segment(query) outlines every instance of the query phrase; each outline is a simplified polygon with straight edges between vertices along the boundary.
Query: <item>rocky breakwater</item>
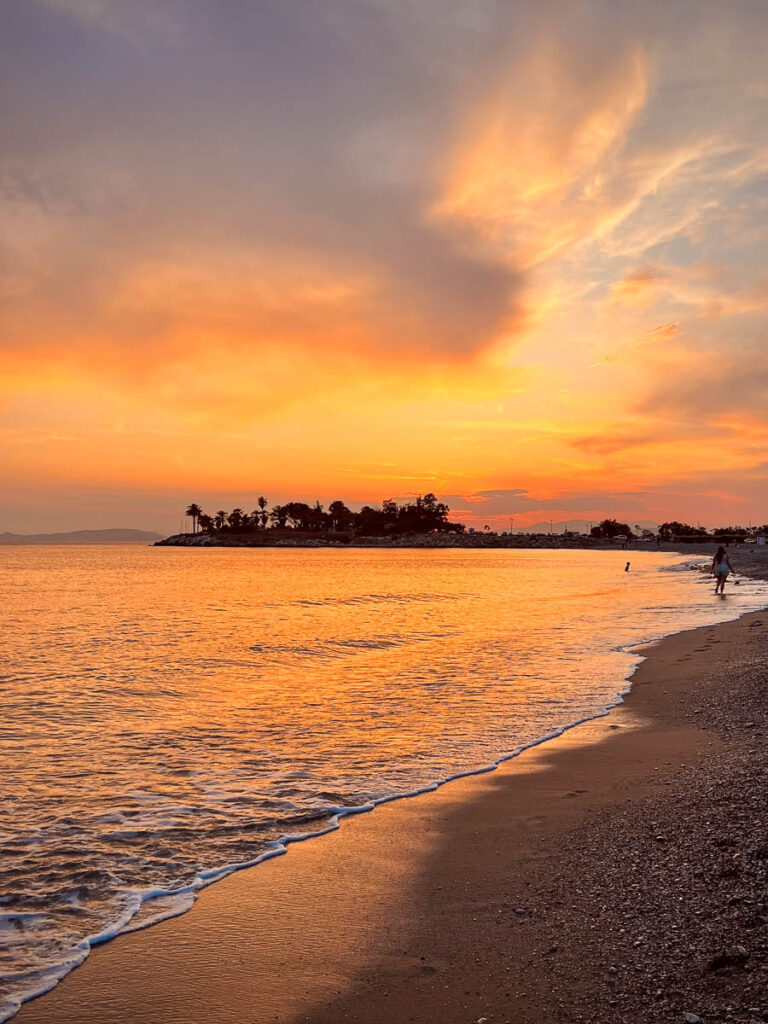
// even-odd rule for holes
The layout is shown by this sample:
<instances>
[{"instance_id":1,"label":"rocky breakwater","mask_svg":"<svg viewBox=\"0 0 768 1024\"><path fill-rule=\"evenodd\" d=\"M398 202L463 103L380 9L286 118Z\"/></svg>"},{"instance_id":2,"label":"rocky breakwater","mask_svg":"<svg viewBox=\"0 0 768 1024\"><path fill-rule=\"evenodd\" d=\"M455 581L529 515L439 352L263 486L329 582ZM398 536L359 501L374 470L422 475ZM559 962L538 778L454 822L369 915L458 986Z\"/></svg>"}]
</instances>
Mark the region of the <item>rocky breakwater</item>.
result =
<instances>
[{"instance_id":1,"label":"rocky breakwater","mask_svg":"<svg viewBox=\"0 0 768 1024\"><path fill-rule=\"evenodd\" d=\"M254 531L222 531L214 533L176 534L156 542L156 546L213 547L344 547L421 548L570 548L599 548L611 545L588 537L553 535L436 532L427 534L408 534L366 537L342 533L306 533L289 530L283 531L270 529Z\"/></svg>"}]
</instances>

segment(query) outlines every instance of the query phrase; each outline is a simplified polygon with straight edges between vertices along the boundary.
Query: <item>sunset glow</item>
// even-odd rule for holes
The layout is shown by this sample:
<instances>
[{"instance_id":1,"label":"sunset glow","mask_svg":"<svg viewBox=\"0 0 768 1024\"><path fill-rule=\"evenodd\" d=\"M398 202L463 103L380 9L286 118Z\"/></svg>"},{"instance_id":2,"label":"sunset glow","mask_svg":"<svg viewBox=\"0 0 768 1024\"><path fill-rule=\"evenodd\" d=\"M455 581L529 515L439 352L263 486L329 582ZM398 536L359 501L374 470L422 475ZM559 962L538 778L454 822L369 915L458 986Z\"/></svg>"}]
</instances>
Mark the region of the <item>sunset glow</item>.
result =
<instances>
[{"instance_id":1,"label":"sunset glow","mask_svg":"<svg viewBox=\"0 0 768 1024\"><path fill-rule=\"evenodd\" d=\"M133 0L12 0L4 7L2 177L3 330L0 339L0 473L6 485L0 531L130 525L169 530L186 500L250 507L256 496L367 502L433 490L463 519L503 527L614 515L630 523L678 518L715 524L765 520L768 427L765 328L768 305L768 80L764 57L768 10L759 2L613 3L360 0L313 4Z\"/></svg>"}]
</instances>

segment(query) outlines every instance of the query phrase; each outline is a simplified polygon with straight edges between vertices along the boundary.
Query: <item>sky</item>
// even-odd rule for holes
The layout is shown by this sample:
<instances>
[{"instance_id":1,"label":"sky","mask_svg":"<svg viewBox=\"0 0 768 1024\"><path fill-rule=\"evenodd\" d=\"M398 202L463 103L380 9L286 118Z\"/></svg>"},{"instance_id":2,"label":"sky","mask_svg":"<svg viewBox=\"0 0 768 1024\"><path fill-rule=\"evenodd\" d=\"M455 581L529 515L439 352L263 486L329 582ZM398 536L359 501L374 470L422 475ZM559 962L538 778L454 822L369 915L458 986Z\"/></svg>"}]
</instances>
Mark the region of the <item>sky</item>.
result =
<instances>
[{"instance_id":1,"label":"sky","mask_svg":"<svg viewBox=\"0 0 768 1024\"><path fill-rule=\"evenodd\" d=\"M712 525L768 521L768 66L764 60L768 7L760 0L208 0L4 0L0 21L0 532L126 526L170 531L190 500L210 509L254 506L256 498L370 502L433 491L467 523L501 526L614 517L632 523L678 519Z\"/></svg>"}]
</instances>

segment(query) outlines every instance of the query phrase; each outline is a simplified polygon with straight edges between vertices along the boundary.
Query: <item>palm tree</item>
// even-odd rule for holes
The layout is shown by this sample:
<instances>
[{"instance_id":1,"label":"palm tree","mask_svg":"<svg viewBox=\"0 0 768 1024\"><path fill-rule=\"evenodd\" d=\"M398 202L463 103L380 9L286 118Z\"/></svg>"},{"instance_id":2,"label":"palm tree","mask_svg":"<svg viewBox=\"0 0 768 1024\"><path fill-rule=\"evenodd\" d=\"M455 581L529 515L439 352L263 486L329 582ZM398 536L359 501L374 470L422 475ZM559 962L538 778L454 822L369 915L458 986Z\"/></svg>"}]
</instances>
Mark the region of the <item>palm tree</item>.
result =
<instances>
[{"instance_id":1,"label":"palm tree","mask_svg":"<svg viewBox=\"0 0 768 1024\"><path fill-rule=\"evenodd\" d=\"M222 529L225 524L227 520L227 512L224 510L220 510L215 513L214 520L215 527L220 530Z\"/></svg>"},{"instance_id":2,"label":"palm tree","mask_svg":"<svg viewBox=\"0 0 768 1024\"><path fill-rule=\"evenodd\" d=\"M261 496L256 500L260 510L259 518L260 518L262 528L266 528L268 517L266 510L268 503L267 499L263 496Z\"/></svg>"},{"instance_id":3,"label":"palm tree","mask_svg":"<svg viewBox=\"0 0 768 1024\"><path fill-rule=\"evenodd\" d=\"M195 503L191 503L187 508L185 512L185 516L192 518L193 529L193 533L197 533L197 525L199 518L203 513L202 509Z\"/></svg>"},{"instance_id":4,"label":"palm tree","mask_svg":"<svg viewBox=\"0 0 768 1024\"><path fill-rule=\"evenodd\" d=\"M243 524L244 513L242 509L238 508L234 508L228 517L228 522L230 527L234 530L240 529Z\"/></svg>"}]
</instances>

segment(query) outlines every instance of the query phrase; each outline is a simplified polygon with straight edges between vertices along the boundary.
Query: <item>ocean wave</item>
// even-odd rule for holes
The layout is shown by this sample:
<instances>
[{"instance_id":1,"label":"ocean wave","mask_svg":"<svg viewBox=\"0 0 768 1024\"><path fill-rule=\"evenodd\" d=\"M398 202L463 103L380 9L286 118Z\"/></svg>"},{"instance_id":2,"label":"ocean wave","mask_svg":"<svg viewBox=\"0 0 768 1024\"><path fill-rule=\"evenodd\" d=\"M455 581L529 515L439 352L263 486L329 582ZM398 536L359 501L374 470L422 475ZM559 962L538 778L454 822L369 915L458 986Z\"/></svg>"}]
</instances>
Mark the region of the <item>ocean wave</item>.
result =
<instances>
[{"instance_id":1,"label":"ocean wave","mask_svg":"<svg viewBox=\"0 0 768 1024\"><path fill-rule=\"evenodd\" d=\"M291 574L270 584L286 591L272 609L247 599L251 585L233 562L207 564L192 603L186 564L174 563L173 587L157 608L154 559L166 557L161 548L146 553L142 638L129 658L103 643L97 664L88 638L108 610L124 619L125 594L97 593L79 624L58 647L55 621L47 635L35 620L16 632L7 683L14 708L14 744L1 751L6 819L0 841L0 940L6 953L0 995L0 1021L12 1015L22 1001L51 989L99 943L187 911L201 889L236 871L284 853L291 844L333 831L343 819L391 800L435 789L449 780L483 772L619 703L639 657L633 647L683 628L731 617L766 604L765 589L746 583L731 604L715 603L669 555L635 560L628 579L614 553L566 552L528 559L524 587L499 558L490 573L478 557L476 571L484 573L484 597L465 593L451 566L420 553L421 574L441 572L433 595L414 591L389 601L385 581L393 569L382 553L379 586L361 601L350 578L348 599L295 597L297 561L291 556ZM307 554L308 578L315 586L324 552ZM219 589L240 612L221 617ZM121 579L118 564L108 566L110 579ZM315 608L311 616L290 609ZM39 587L48 585L43 566Z\"/></svg>"}]
</instances>

